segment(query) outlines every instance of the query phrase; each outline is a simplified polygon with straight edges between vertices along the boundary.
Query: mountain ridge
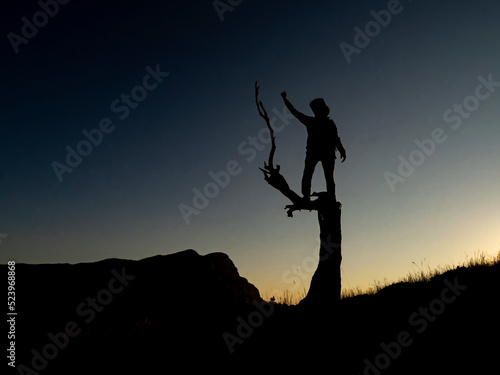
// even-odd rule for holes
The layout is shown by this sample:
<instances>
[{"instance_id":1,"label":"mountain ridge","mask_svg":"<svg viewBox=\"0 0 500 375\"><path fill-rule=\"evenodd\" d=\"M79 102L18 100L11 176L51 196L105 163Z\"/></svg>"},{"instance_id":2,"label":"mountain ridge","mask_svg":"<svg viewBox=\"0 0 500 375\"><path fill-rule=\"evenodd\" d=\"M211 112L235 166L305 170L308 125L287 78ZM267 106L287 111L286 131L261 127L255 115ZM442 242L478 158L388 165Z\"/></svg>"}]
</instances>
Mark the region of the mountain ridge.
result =
<instances>
[{"instance_id":1,"label":"mountain ridge","mask_svg":"<svg viewBox=\"0 0 500 375\"><path fill-rule=\"evenodd\" d=\"M371 295L366 294L343 299L334 304L289 306L263 301L257 288L241 276L229 256L223 253L200 254L190 249L173 254L152 256L138 261L111 258L93 263L42 265L16 264L17 312L16 363L34 371L17 372L22 374L115 373L133 374L166 369L165 361L186 371L200 369L233 372L257 363L260 368L273 368L278 362L280 371L295 371L300 368L323 370L327 367L337 374L357 375L475 373L495 368L498 348L493 339L500 336L500 263L455 268L419 282L401 282L388 286Z\"/></svg>"},{"instance_id":2,"label":"mountain ridge","mask_svg":"<svg viewBox=\"0 0 500 375\"><path fill-rule=\"evenodd\" d=\"M112 366L120 362L120 357L129 350L143 352L142 341L147 336L150 343L146 345L148 353L142 353L147 357L152 353L157 353L159 357L150 359L153 364L167 352L177 359L184 356L187 351L204 351L209 354L226 356L222 334L231 327L238 316L252 310L254 301L262 301L258 289L240 274L229 256L221 252L199 255L195 250L190 249L173 254L158 255L138 260L110 258L95 262L70 264L65 263L33 265L20 263L16 264L16 311L18 315L16 338L16 362L34 370L37 364L43 363L43 359L36 356L35 352L50 357L53 340L49 337L67 337L71 345L58 352L55 358L44 358L47 363L42 373L75 373L71 363L85 363L90 352L97 359ZM89 367L96 366L100 363L90 359ZM7 265L1 265L0 269L7 274ZM127 343L128 348L122 348L123 343ZM74 338L69 334L76 333Z\"/></svg>"}]
</instances>

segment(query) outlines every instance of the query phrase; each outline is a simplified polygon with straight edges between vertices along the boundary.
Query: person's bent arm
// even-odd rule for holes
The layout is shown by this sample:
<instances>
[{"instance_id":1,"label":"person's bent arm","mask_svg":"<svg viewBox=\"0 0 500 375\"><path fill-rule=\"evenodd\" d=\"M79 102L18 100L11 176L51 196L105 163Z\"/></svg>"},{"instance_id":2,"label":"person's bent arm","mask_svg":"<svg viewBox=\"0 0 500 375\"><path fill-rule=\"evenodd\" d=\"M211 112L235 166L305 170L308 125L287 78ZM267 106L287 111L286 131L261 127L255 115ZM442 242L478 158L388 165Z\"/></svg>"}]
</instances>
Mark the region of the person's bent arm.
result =
<instances>
[{"instance_id":1,"label":"person's bent arm","mask_svg":"<svg viewBox=\"0 0 500 375\"><path fill-rule=\"evenodd\" d=\"M334 128L334 134L335 140L334 138L335 148L339 151L341 158L341 162L343 163L346 159L346 151L343 145L339 136L338 135L338 129L334 121L332 120L331 120L333 124Z\"/></svg>"},{"instance_id":2,"label":"person's bent arm","mask_svg":"<svg viewBox=\"0 0 500 375\"><path fill-rule=\"evenodd\" d=\"M343 163L346 159L346 151L341 142L339 137L338 145L337 146L337 150L339 151L341 158L341 162Z\"/></svg>"}]
</instances>

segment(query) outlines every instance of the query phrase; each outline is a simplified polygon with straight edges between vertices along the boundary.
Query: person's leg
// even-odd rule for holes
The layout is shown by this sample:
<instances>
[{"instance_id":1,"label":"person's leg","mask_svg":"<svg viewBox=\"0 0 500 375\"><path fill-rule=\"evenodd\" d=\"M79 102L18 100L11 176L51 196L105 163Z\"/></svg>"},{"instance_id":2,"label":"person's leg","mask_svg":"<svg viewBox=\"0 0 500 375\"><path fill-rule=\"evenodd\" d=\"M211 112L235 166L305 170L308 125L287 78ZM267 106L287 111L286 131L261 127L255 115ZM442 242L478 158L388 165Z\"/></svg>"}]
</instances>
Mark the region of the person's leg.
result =
<instances>
[{"instance_id":1,"label":"person's leg","mask_svg":"<svg viewBox=\"0 0 500 375\"><path fill-rule=\"evenodd\" d=\"M304 197L307 199L310 197L311 183L315 167L318 161L318 159L309 155L306 154L305 164L302 181L301 191Z\"/></svg>"},{"instance_id":2,"label":"person's leg","mask_svg":"<svg viewBox=\"0 0 500 375\"><path fill-rule=\"evenodd\" d=\"M326 182L326 184L327 192L331 194L336 198L334 175L335 159L333 156L331 157L324 158L321 160Z\"/></svg>"}]
</instances>

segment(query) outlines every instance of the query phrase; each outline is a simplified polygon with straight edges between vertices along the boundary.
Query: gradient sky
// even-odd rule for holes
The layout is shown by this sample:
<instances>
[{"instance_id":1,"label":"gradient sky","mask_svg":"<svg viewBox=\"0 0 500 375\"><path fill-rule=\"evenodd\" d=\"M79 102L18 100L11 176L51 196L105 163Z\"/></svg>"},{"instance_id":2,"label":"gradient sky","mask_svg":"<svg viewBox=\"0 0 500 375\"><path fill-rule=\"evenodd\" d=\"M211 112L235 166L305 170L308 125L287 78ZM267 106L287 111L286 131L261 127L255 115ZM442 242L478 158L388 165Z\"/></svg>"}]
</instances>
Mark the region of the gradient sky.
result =
<instances>
[{"instance_id":1,"label":"gradient sky","mask_svg":"<svg viewBox=\"0 0 500 375\"><path fill-rule=\"evenodd\" d=\"M478 88L478 77L500 83L500 2L491 0L442 2L402 0L387 26L347 60L339 46L343 42L354 46L356 26L363 31L374 15L396 1L243 1L219 18L212 1L111 1L104 3L94 0L60 5L57 13L15 52L7 34L22 34L23 17L29 20L42 8L34 1L13 1L1 12L1 105L0 263L10 260L29 263L88 262L109 258L138 259L192 248L203 254L218 251L228 254L245 277L269 297L281 289L307 288L315 266L319 230L315 212L298 212L288 219L283 207L290 202L265 182L259 168L268 157L269 144L248 145L248 137L257 137L265 125L254 105L254 81L259 80L262 99L269 113L284 112L280 92L286 90L294 106L310 115L308 102L322 96L330 106L348 156L346 163L336 165L337 198L343 203L343 287L368 286L375 280L394 280L421 265L455 264L479 250L494 254L500 250L500 129L500 87ZM278 119L276 162L294 190L299 192L305 152L306 130L297 120ZM75 149L84 138L82 131L97 128L102 118L109 118L115 127L60 183L51 165L55 161L64 163L67 145ZM232 160L241 170L187 225L179 209L180 204L192 205L194 189L201 189ZM143 82L148 67L170 73L122 120L111 104ZM397 173L402 158L408 160L411 153L419 166L391 191L384 173ZM440 127L443 141L419 161L415 141L430 138ZM313 180L313 190L325 189L320 165Z\"/></svg>"}]
</instances>

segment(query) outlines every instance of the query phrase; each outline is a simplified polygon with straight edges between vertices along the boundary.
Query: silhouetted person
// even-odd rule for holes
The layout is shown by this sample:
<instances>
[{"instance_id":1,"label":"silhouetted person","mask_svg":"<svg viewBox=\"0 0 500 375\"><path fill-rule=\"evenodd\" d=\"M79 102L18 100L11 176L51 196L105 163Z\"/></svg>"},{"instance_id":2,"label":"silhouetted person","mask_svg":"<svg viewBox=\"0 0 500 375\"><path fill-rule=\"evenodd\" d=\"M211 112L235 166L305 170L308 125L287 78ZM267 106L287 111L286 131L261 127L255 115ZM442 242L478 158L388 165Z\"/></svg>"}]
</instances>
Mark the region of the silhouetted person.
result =
<instances>
[{"instance_id":1,"label":"silhouetted person","mask_svg":"<svg viewBox=\"0 0 500 375\"><path fill-rule=\"evenodd\" d=\"M343 163L346 158L346 152L338 135L337 127L333 120L329 118L330 110L322 98L315 99L310 102L310 106L315 116L313 117L308 116L296 110L287 98L286 92L282 92L281 95L287 107L294 116L302 123L306 126L308 134L305 164L302 181L301 192L306 200L310 200L311 183L315 167L318 162L322 163L324 173L326 181L327 192L332 194L335 199L334 169L336 156L336 151L339 151Z\"/></svg>"}]
</instances>

